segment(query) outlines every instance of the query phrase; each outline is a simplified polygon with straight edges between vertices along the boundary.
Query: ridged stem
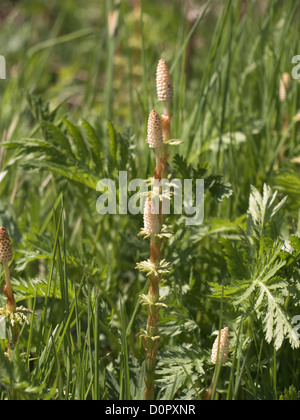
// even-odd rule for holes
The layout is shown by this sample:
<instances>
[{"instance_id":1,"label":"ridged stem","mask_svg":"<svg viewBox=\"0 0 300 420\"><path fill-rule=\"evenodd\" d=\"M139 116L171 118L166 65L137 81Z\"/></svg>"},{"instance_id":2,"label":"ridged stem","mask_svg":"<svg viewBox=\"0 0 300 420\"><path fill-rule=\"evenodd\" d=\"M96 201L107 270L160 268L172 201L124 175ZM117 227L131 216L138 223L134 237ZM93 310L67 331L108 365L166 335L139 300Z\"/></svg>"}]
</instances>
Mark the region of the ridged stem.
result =
<instances>
[{"instance_id":1,"label":"ridged stem","mask_svg":"<svg viewBox=\"0 0 300 420\"><path fill-rule=\"evenodd\" d=\"M160 180L161 178L162 167L161 166L161 149L155 149L156 161L156 166L154 172L154 178Z\"/></svg>"},{"instance_id":2,"label":"ridged stem","mask_svg":"<svg viewBox=\"0 0 300 420\"><path fill-rule=\"evenodd\" d=\"M215 368L212 381L209 388L207 389L205 393L204 400L210 400L212 399L212 395L214 387L215 381L216 372L216 368Z\"/></svg>"},{"instance_id":3,"label":"ridged stem","mask_svg":"<svg viewBox=\"0 0 300 420\"><path fill-rule=\"evenodd\" d=\"M148 312L147 326L146 330L147 334L147 338L145 340L144 345L146 352L146 368L145 385L144 400L154 400L154 381L155 377L154 374L156 363L156 358L160 339L157 335L158 329L159 311L160 307L156 305L159 300L159 284L162 276L154 275L149 276L150 281L148 295L150 303L147 308ZM150 242L150 261L155 265L159 264L160 258L160 242L156 239L155 235L151 235Z\"/></svg>"},{"instance_id":4,"label":"ridged stem","mask_svg":"<svg viewBox=\"0 0 300 420\"><path fill-rule=\"evenodd\" d=\"M162 114L161 119L162 128L163 136L163 140L164 144L162 149L161 164L161 179L167 179L168 177L168 164L167 162L169 157L169 153L167 141L170 140L170 133L172 116L169 111L169 102L164 102L164 114ZM162 223L165 219L167 215L161 215L161 219Z\"/></svg>"},{"instance_id":5,"label":"ridged stem","mask_svg":"<svg viewBox=\"0 0 300 420\"><path fill-rule=\"evenodd\" d=\"M170 126L172 117L169 111L169 103L173 97L173 87L168 68L164 59L162 59L158 62L156 77L158 100L164 102L164 112L158 123L157 119L159 118L156 111L151 111L148 122L148 142L150 146L155 148L156 160L156 165L154 173L154 178L160 181L168 178L168 169L167 162L169 155L167 142L170 138ZM155 369L157 352L159 347L160 337L157 335L160 305L159 304L159 286L162 275L157 273L149 276L150 281L148 295L148 316L146 334L144 337L144 347L146 351L146 370L144 400L154 400L154 373ZM150 235L150 261L155 267L159 266L161 258L160 250L162 241L155 235ZM162 203L160 200L159 207L159 220L161 229L164 218L162 211ZM154 193L161 195L161 187Z\"/></svg>"},{"instance_id":6,"label":"ridged stem","mask_svg":"<svg viewBox=\"0 0 300 420\"><path fill-rule=\"evenodd\" d=\"M162 152L161 163L162 173L161 175L162 179L167 179L168 175L168 169L167 162L169 155L167 141L170 140L170 132L172 116L169 111L169 102L164 102L164 112L161 116L161 121L163 136L163 140L164 144Z\"/></svg>"},{"instance_id":7,"label":"ridged stem","mask_svg":"<svg viewBox=\"0 0 300 420\"><path fill-rule=\"evenodd\" d=\"M144 338L144 347L146 351L146 368L145 385L144 400L154 400L154 381L155 377L154 373L156 364L156 358L160 339L157 335L158 329L159 312L160 308L157 304L159 300L159 284L161 279L161 275L149 275L149 281L150 279L148 294L149 302L150 302L147 308L148 313L147 326L146 331L148 336ZM161 240L156 237L156 235L150 235L150 262L156 266L158 266L160 261L160 254ZM156 155L156 167L154 173L155 178L159 180L161 179L161 156L160 149L155 149ZM161 204L160 206L160 221L161 219Z\"/></svg>"}]
</instances>

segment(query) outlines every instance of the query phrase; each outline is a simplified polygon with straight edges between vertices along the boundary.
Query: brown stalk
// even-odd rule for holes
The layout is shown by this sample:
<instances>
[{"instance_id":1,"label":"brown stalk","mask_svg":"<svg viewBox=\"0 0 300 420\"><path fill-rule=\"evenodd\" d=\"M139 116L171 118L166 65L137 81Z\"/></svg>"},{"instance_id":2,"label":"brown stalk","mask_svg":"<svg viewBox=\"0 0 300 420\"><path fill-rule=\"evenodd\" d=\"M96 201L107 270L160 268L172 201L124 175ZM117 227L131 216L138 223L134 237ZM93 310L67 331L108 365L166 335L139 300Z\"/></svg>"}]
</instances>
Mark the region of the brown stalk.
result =
<instances>
[{"instance_id":1,"label":"brown stalk","mask_svg":"<svg viewBox=\"0 0 300 420\"><path fill-rule=\"evenodd\" d=\"M154 176L155 180L160 181L168 177L168 166L167 162L169 155L167 142L170 138L170 128L172 116L169 111L169 104L173 97L173 86L168 67L165 60L161 59L158 64L156 74L156 80L157 94L159 101L164 102L164 113L160 118L155 109L151 111L148 121L148 133L147 140L150 147L155 149L155 154L156 164L154 172ZM158 270L149 275L149 285L147 305L148 318L147 321L146 333L143 339L143 343L146 353L146 367L144 400L154 400L154 386L156 359L161 337L157 336L158 330L159 313L161 306L159 302L160 297L159 292L159 286L162 276ZM150 262L152 266L158 268L161 260L161 251L162 239L157 235L161 229L164 218L161 200L159 202L159 215L149 214L149 198L146 202L145 209L148 213L144 214L144 232L150 235ZM156 188L156 194L161 195L161 186ZM159 229L156 228L159 222Z\"/></svg>"}]
</instances>

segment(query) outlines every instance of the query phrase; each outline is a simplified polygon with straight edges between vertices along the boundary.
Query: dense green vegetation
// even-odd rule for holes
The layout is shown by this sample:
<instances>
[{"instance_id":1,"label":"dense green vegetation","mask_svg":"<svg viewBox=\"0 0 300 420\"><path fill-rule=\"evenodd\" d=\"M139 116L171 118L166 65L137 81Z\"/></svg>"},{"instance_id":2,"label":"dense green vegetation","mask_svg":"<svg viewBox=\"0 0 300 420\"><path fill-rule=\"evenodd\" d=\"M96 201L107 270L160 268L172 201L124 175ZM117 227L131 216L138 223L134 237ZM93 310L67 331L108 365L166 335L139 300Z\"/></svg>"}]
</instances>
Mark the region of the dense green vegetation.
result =
<instances>
[{"instance_id":1,"label":"dense green vegetation","mask_svg":"<svg viewBox=\"0 0 300 420\"><path fill-rule=\"evenodd\" d=\"M265 0L203 1L159 0L14 1L2 0L0 14L0 54L6 58L7 78L0 81L0 226L5 226L12 240L14 256L10 269L17 305L28 309L28 323L19 326L18 341L13 342L9 320L0 320L0 399L142 399L144 389L145 353L139 333L145 327L147 314L139 295L147 293L147 276L135 268L138 262L149 259L149 245L139 234L143 224L143 215L99 215L96 209L98 180L108 178L118 181L119 171L128 171L128 181L136 178L147 179L153 175L153 154L145 141L149 111L154 108L162 113L162 104L156 100L155 73L158 60L163 56L169 65L174 87L172 110L171 137L183 142L171 148L169 171L173 178L205 178L205 212L203 225L187 227L184 217L172 214L165 220L172 235L162 246L163 257L169 264L169 271L160 286L161 295L167 295L160 313L159 332L161 339L156 370L155 399L202 399L211 383L215 368L210 359L212 346L217 331L228 325L230 332L229 360L219 369L212 395L214 399L300 399L299 339L300 307L300 141L300 81L290 77L283 96L280 82L284 73L292 74L292 57L300 53L299 6L296 1ZM5 308L4 273L2 269L0 307Z\"/></svg>"}]
</instances>

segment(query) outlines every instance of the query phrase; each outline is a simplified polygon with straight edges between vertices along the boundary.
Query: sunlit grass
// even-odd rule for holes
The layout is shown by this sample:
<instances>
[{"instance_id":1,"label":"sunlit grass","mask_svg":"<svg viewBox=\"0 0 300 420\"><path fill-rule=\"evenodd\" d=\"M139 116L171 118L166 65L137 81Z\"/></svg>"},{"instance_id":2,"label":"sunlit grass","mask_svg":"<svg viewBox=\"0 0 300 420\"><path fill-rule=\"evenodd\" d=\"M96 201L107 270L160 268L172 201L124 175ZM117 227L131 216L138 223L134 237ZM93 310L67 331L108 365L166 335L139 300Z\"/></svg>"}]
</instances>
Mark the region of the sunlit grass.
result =
<instances>
[{"instance_id":1,"label":"sunlit grass","mask_svg":"<svg viewBox=\"0 0 300 420\"><path fill-rule=\"evenodd\" d=\"M146 313L138 298L147 292L147 278L135 269L136 263L148 257L149 250L138 234L142 226L142 215L100 216L96 210L96 181L107 176L117 180L118 170L127 170L130 178L148 179L155 169L145 140L148 113L155 107L160 114L164 108L156 101L155 72L158 60L163 56L169 64L174 86L171 137L184 141L169 155L170 172L173 176L198 175L206 178L205 218L203 225L188 229L177 216L169 218L174 234L164 249L164 256L173 269L162 285L162 293L169 293L168 309L162 310L159 324L162 341L159 353L155 394L158 399L202 399L212 380L214 367L210 362L210 351L217 331L228 325L231 335L228 364L218 368L218 381L214 384L213 399L299 399L299 352L285 339L277 351L272 340L267 342L262 313L258 310L248 317L250 310L262 296L258 291L250 293L244 314L233 303L230 293L238 284L238 261L244 269L241 279L246 293L247 269L247 250L258 249L256 270L263 260L270 264L270 272L275 269L271 262L276 240L287 241L293 235L294 250L299 249L299 81L291 79L285 101L280 101L279 90L281 74L292 71L291 57L300 53L299 24L299 7L296 1L195 1L194 8L189 8L186 1L86 1L74 6L74 0L41 2L37 0L12 2L4 0L1 7L0 52L7 60L7 80L0 80L0 128L2 135L0 154L0 225L6 227L12 239L14 256L10 269L17 302L32 311L28 316L29 324L21 326L16 347L11 339L12 355L7 357L8 341L0 335L0 399L142 399L144 389L144 350L138 334L144 326ZM265 183L279 191L278 201L288 196L282 215L256 240L246 225L252 184L261 194ZM269 290L277 289L284 272L287 295L279 295L278 302L291 317L299 314L299 261L296 250L289 260L283 252L277 257L287 265L271 277ZM5 307L5 296L0 292L0 307ZM241 239L237 225L249 235Z\"/></svg>"}]
</instances>

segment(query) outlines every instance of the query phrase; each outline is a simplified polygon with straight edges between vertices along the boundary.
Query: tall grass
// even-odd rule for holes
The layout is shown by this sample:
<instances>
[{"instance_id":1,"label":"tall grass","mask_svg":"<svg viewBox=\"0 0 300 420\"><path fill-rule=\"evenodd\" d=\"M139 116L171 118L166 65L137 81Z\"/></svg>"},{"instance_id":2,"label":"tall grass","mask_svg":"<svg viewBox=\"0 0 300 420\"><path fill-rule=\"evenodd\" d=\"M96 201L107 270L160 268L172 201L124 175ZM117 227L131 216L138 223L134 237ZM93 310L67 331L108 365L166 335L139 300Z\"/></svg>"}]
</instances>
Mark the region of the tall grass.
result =
<instances>
[{"instance_id":1,"label":"tall grass","mask_svg":"<svg viewBox=\"0 0 300 420\"><path fill-rule=\"evenodd\" d=\"M285 102L279 99L279 83L284 72L292 72L291 57L300 53L300 39L295 28L299 27L299 7L295 1L270 1L192 2L201 9L190 9L187 1L107 1L100 3L93 0L74 6L73 1L59 2L53 0L42 7L38 1L12 3L4 0L1 18L0 39L7 65L7 80L0 80L0 128L2 135L0 155L0 226L5 226L12 239L14 258L10 267L16 301L31 310L29 325L22 325L10 359L6 355L11 332L7 323L7 337L0 336L0 399L121 400L142 399L144 386L144 350L137 334L144 326L145 314L138 297L146 292L149 285L144 276L135 270L136 263L148 257L148 246L136 236L142 224L142 216L125 215L101 216L96 212L97 180L109 177L117 180L118 170L127 170L129 180L138 177L147 179L153 174L154 164L145 141L147 116L155 103L155 69L161 56L170 64L174 88L172 137L184 141L169 157L171 175L182 178L201 177L205 179L205 219L201 226L187 228L183 220L170 216L173 236L164 247L164 256L173 266L168 279L161 284L163 294L169 293L167 312L162 309L160 321L162 341L157 365L156 399L202 399L212 380L214 368L209 359L216 332L228 324L230 332L229 361L221 367L212 394L213 399L299 399L299 356L287 328L281 341L281 331L272 321L279 307L289 323L299 313L299 166L295 160L299 155L299 83L292 79ZM265 196L267 206L249 205L250 194L255 203ZM287 195L284 207L275 212L274 207ZM0 293L0 308L5 307L6 297ZM259 210L266 215L266 225L260 221ZM275 189L280 192L270 204ZM0 286L5 285L2 271Z\"/></svg>"}]
</instances>

